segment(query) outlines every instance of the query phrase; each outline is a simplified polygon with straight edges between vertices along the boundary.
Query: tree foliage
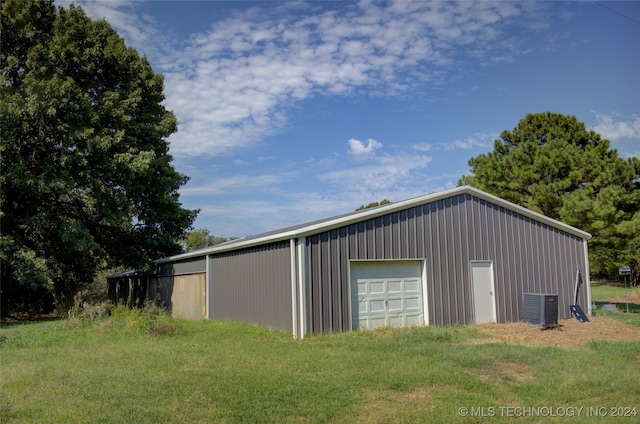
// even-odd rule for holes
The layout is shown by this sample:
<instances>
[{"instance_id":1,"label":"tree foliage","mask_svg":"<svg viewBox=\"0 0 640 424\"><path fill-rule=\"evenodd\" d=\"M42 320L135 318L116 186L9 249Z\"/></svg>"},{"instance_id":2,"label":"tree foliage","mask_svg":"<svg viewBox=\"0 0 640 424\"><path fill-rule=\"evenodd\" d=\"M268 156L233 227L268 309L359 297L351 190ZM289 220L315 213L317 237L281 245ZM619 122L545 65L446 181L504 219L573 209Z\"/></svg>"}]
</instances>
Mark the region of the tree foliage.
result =
<instances>
[{"instance_id":1,"label":"tree foliage","mask_svg":"<svg viewBox=\"0 0 640 424\"><path fill-rule=\"evenodd\" d=\"M393 203L387 199L383 199L382 201L378 202L372 202L366 205L362 205L355 210L357 211L372 208L388 204L389 204Z\"/></svg>"},{"instance_id":2,"label":"tree foliage","mask_svg":"<svg viewBox=\"0 0 640 424\"><path fill-rule=\"evenodd\" d=\"M77 290L89 282L100 267L122 265L139 268L148 267L151 259L179 252L181 248L176 242L192 224L197 211L182 209L177 191L188 179L174 170L166 138L178 128L174 114L163 107L163 77L154 73L147 59L128 47L106 21L91 21L79 7L55 8L51 0L7 0L2 2L0 67L1 113L0 119L2 172L0 177L2 222L2 311L46 307L52 296L59 306L68 304ZM43 298L40 303L31 300Z\"/></svg>"},{"instance_id":3,"label":"tree foliage","mask_svg":"<svg viewBox=\"0 0 640 424\"><path fill-rule=\"evenodd\" d=\"M637 272L639 263L640 223L640 162L637 158L621 159L615 149L611 149L609 141L592 131L588 131L575 117L548 112L526 115L512 131L505 130L495 142L493 151L470 159L471 174L461 177L459 185L470 185L591 233L594 237L590 242L590 262L592 273L602 276L615 276L619 265L626 263L632 265Z\"/></svg>"},{"instance_id":4,"label":"tree foliage","mask_svg":"<svg viewBox=\"0 0 640 424\"><path fill-rule=\"evenodd\" d=\"M188 232L184 237L181 242L184 251L187 252L211 246L229 241L235 239L234 237L230 238L212 235L208 229L204 228L199 228Z\"/></svg>"}]
</instances>

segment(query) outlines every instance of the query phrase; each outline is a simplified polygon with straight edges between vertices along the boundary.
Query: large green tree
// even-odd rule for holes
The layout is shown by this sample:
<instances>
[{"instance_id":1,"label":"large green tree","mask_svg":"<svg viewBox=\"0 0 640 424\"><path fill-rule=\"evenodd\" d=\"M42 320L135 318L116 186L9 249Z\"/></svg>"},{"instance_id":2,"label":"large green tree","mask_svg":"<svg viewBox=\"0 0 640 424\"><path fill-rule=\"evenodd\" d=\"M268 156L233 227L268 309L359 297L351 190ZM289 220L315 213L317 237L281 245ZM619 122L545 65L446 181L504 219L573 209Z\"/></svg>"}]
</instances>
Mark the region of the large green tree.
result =
<instances>
[{"instance_id":1,"label":"large green tree","mask_svg":"<svg viewBox=\"0 0 640 424\"><path fill-rule=\"evenodd\" d=\"M618 265L630 263L637 272L639 263L640 205L640 160L636 158L622 159L608 141L595 132L586 130L584 123L571 116L547 112L526 115L512 131L505 130L495 142L493 151L470 159L471 174L461 177L459 185L470 185L589 232L593 235L590 245L590 258L591 270L597 276L615 277Z\"/></svg>"},{"instance_id":2,"label":"large green tree","mask_svg":"<svg viewBox=\"0 0 640 424\"><path fill-rule=\"evenodd\" d=\"M0 99L1 172L0 178L2 305L3 313L22 310L47 309L52 299L60 306L68 305L77 291L90 282L98 269L109 266L147 267L152 259L179 252L178 241L192 224L198 211L182 209L177 191L188 179L173 168L166 138L178 129L174 114L163 107L163 77L154 73L146 58L126 46L123 40L105 20L91 21L79 7L55 8L51 0L7 0L1 2Z\"/></svg>"},{"instance_id":3,"label":"large green tree","mask_svg":"<svg viewBox=\"0 0 640 424\"><path fill-rule=\"evenodd\" d=\"M236 239L236 237L227 238L222 236L216 236L211 234L209 229L203 228L199 228L188 232L180 242L184 251L188 252L219 244Z\"/></svg>"}]
</instances>

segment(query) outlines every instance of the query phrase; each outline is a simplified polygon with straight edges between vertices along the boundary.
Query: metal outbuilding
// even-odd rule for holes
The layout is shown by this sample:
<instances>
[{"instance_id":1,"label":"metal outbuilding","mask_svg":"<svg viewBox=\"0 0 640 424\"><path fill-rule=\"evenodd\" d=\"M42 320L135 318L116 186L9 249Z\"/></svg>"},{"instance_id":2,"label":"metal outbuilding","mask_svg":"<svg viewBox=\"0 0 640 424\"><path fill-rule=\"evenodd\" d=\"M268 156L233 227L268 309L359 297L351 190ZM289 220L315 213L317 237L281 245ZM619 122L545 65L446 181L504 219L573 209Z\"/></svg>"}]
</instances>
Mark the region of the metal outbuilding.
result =
<instances>
[{"instance_id":1,"label":"metal outbuilding","mask_svg":"<svg viewBox=\"0 0 640 424\"><path fill-rule=\"evenodd\" d=\"M173 294L181 293L180 307L193 312L189 317L245 322L291 332L297 339L309 334L388 326L469 324L475 322L511 322L523 320L523 293L554 293L558 295L559 318L569 318L574 295L574 272L579 265L585 280L577 302L591 311L587 241L591 236L585 232L471 187L464 186L412 199L231 241L207 248L157 260L156 278L172 289Z\"/></svg>"}]
</instances>

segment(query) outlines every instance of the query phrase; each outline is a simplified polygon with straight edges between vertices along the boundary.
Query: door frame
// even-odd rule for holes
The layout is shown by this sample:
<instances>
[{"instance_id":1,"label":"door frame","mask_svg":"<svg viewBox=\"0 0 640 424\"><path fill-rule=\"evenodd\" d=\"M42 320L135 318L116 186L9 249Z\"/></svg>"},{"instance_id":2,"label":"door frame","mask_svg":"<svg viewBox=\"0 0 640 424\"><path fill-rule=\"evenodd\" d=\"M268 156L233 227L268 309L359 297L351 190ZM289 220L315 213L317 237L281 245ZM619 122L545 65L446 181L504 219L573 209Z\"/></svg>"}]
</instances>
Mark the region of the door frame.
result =
<instances>
[{"instance_id":1,"label":"door frame","mask_svg":"<svg viewBox=\"0 0 640 424\"><path fill-rule=\"evenodd\" d=\"M493 301L491 307L492 315L493 319L487 322L497 322L497 303L495 285L495 281L494 264L493 260L470 260L470 284L472 304L473 320L477 323L476 317L477 313L475 290L474 277L474 265L477 264L489 265L490 273L490 291L492 294Z\"/></svg>"}]
</instances>

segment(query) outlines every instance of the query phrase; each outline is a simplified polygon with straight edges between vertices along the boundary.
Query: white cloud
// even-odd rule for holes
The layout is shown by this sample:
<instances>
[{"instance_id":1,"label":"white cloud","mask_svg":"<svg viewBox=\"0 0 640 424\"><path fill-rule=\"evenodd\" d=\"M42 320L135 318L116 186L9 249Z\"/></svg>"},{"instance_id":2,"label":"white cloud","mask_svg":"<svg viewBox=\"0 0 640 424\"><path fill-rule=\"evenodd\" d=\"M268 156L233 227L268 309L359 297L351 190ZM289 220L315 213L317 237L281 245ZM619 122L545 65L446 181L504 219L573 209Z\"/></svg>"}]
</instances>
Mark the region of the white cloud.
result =
<instances>
[{"instance_id":1,"label":"white cloud","mask_svg":"<svg viewBox=\"0 0 640 424\"><path fill-rule=\"evenodd\" d=\"M415 143L410 146L412 150L414 150L422 152L430 151L433 147L432 144L428 143Z\"/></svg>"},{"instance_id":2,"label":"white cloud","mask_svg":"<svg viewBox=\"0 0 640 424\"><path fill-rule=\"evenodd\" d=\"M534 4L494 2L420 2L398 1L382 4L369 2L351 3L314 2L279 3L239 9L228 18L214 22L209 32L193 34L187 45L175 48L165 29L154 28L153 21L135 11L152 7L151 3L120 0L110 2L93 0L80 2L92 17L104 17L143 53L149 54L158 70L165 74L166 106L177 114L180 130L170 137L172 154L177 157L214 156L251 146L265 137L280 131L287 125L292 105L313 95L347 95L361 91L370 95L388 95L406 94L430 81L441 81L456 63L466 61L465 54L490 62L494 58L507 61L518 52L518 42L495 43L504 28L513 23L525 25ZM159 44L156 39L162 36L168 41Z\"/></svg>"},{"instance_id":3,"label":"white cloud","mask_svg":"<svg viewBox=\"0 0 640 424\"><path fill-rule=\"evenodd\" d=\"M491 148L498 135L495 134L479 132L462 139L459 139L447 142L427 143L415 143L410 146L412 150L423 152L434 150L446 150L444 151L460 149Z\"/></svg>"},{"instance_id":4,"label":"white cloud","mask_svg":"<svg viewBox=\"0 0 640 424\"><path fill-rule=\"evenodd\" d=\"M384 145L374 139L368 138L366 146L362 141L351 138L348 142L350 149L350 153L357 156L368 155L372 153Z\"/></svg>"},{"instance_id":5,"label":"white cloud","mask_svg":"<svg viewBox=\"0 0 640 424\"><path fill-rule=\"evenodd\" d=\"M194 181L181 189L181 196L200 209L198 226L206 226L216 233L220 233L219 224L224 221L224 234L244 237L248 232L257 233L352 211L360 205L384 199L398 201L453 187L460 176L454 173L439 176L428 170L433 158L422 153L397 147L395 151L366 156L366 160L348 155L335 154L311 161L312 166L306 166L304 171L287 170L251 173L251 167L242 166L236 175L217 176L214 167L195 174ZM371 143L358 142L362 149L366 149L368 144L374 145L373 139ZM208 200L213 194L216 200Z\"/></svg>"},{"instance_id":6,"label":"white cloud","mask_svg":"<svg viewBox=\"0 0 640 424\"><path fill-rule=\"evenodd\" d=\"M395 202L404 200L447 189L453 188L456 183L437 177L424 177L420 185L398 186L377 189L373 188L363 191L354 189L336 192L320 193L313 191L280 193L277 198L271 197L267 200L233 200L213 205L202 205L198 220L217 234L240 237L313 221L317 219L323 219L340 214L352 212L361 205L385 199ZM225 223L223 228L219 225L221 221ZM247 222L254 225L248 227Z\"/></svg>"},{"instance_id":7,"label":"white cloud","mask_svg":"<svg viewBox=\"0 0 640 424\"><path fill-rule=\"evenodd\" d=\"M494 140L499 136L497 134L481 133L476 133L468 137L451 141L435 143L415 143L411 145L411 149L420 152L427 152L433 150L455 150L460 149L465 150L481 148L484 149L492 149Z\"/></svg>"},{"instance_id":8,"label":"white cloud","mask_svg":"<svg viewBox=\"0 0 640 424\"><path fill-rule=\"evenodd\" d=\"M278 186L292 179L296 173L286 172L277 174L267 174L255 175L241 174L222 177L216 175L214 179L208 178L203 178L199 184L195 186L188 184L180 190L181 195L196 196L206 196L228 194L232 194L237 195L243 193L271 192L276 191Z\"/></svg>"},{"instance_id":9,"label":"white cloud","mask_svg":"<svg viewBox=\"0 0 640 424\"><path fill-rule=\"evenodd\" d=\"M283 224L280 217L285 216L287 212L287 207L281 203L276 201L258 200L237 200L211 205L207 205L200 207L200 212L198 218L199 226L203 226L209 228L216 234L221 234L228 237L243 237L257 233L276 229L288 224ZM260 222L260 230L256 230L246 224L251 222ZM225 223L222 227L220 224L221 221ZM264 211L269 211L268 215Z\"/></svg>"},{"instance_id":10,"label":"white cloud","mask_svg":"<svg viewBox=\"0 0 640 424\"><path fill-rule=\"evenodd\" d=\"M374 157L369 163L361 165L352 165L342 169L330 171L317 177L322 181L329 182L340 187L342 191L353 191L363 193L386 191L392 191L400 188L404 185L411 185L419 183L420 179L416 174L425 169L433 158L429 156L400 153L396 155L382 155Z\"/></svg>"},{"instance_id":11,"label":"white cloud","mask_svg":"<svg viewBox=\"0 0 640 424\"><path fill-rule=\"evenodd\" d=\"M491 134L483 133L477 133L473 135L463 139L459 139L452 142L439 143L439 146L445 150L462 149L471 149L479 147L482 148L489 148L493 146L493 143L497 136Z\"/></svg>"},{"instance_id":12,"label":"white cloud","mask_svg":"<svg viewBox=\"0 0 640 424\"><path fill-rule=\"evenodd\" d=\"M640 139L640 116L633 116L625 118L620 118L616 116L604 114L594 110L592 110L596 117L596 122L592 129L608 140L615 141L621 139Z\"/></svg>"}]
</instances>

